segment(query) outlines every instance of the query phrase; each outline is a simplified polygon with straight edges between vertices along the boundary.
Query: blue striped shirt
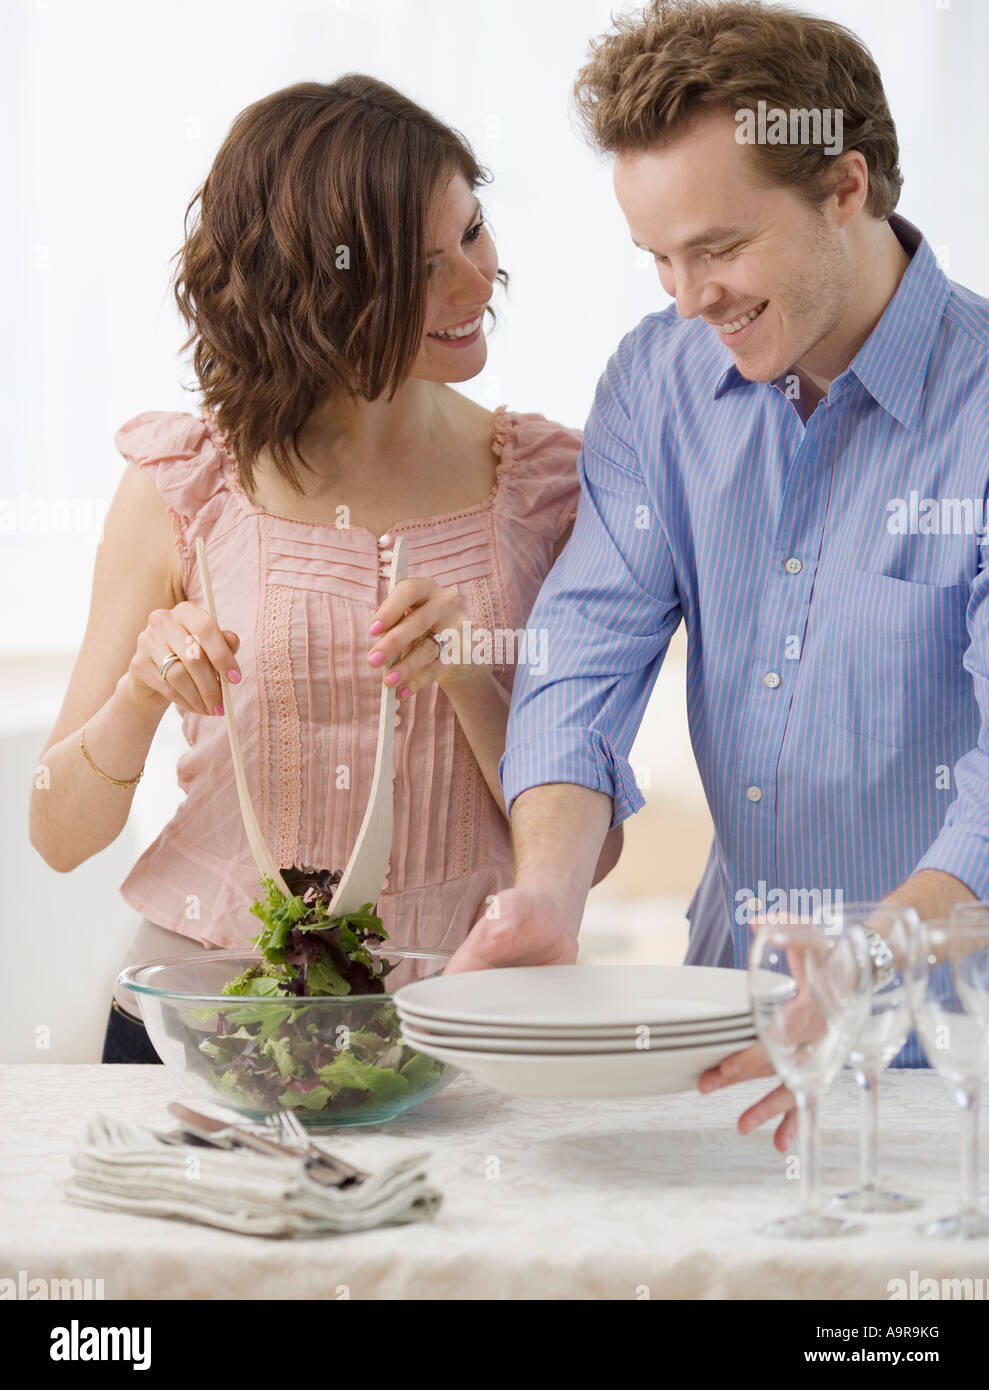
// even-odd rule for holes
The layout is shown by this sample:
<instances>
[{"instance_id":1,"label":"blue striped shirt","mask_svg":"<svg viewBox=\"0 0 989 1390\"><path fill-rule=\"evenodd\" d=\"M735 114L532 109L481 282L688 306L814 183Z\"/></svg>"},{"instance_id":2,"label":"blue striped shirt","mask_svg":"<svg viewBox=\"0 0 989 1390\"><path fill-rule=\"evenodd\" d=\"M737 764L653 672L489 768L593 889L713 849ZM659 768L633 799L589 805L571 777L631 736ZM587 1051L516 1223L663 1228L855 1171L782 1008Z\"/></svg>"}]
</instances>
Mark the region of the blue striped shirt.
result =
<instances>
[{"instance_id":1,"label":"blue striped shirt","mask_svg":"<svg viewBox=\"0 0 989 1390\"><path fill-rule=\"evenodd\" d=\"M878 324L805 423L792 396L793 377L754 383L741 376L712 327L669 308L647 316L623 338L600 378L577 463L581 492L573 534L540 590L527 626L545 631L549 657L542 673L518 666L500 775L507 807L529 786L575 782L613 797L612 828L645 804L627 758L670 640L682 619L688 636L687 697L690 738L716 831L706 869L690 906L689 963L746 965L750 914L764 904L878 900L921 868L943 869L989 900L989 572L983 564L989 447L989 302L946 278L920 231L895 214L889 222L912 259Z\"/></svg>"}]
</instances>

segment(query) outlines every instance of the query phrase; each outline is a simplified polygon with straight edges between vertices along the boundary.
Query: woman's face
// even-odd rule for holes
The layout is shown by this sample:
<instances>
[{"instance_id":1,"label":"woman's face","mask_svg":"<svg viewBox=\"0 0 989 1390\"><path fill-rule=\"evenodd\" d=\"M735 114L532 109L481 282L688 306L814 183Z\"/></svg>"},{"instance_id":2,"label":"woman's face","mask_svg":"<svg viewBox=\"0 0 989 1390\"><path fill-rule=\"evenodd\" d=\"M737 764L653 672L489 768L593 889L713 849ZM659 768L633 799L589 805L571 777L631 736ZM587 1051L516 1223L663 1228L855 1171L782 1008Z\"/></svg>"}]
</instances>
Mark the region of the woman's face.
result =
<instances>
[{"instance_id":1,"label":"woman's face","mask_svg":"<svg viewBox=\"0 0 989 1390\"><path fill-rule=\"evenodd\" d=\"M487 352L483 326L484 309L491 296L498 265L495 245L483 221L478 200L459 171L434 203L428 227L427 300L424 334L411 375L422 379L439 382L464 381L477 375L485 365Z\"/></svg>"}]
</instances>

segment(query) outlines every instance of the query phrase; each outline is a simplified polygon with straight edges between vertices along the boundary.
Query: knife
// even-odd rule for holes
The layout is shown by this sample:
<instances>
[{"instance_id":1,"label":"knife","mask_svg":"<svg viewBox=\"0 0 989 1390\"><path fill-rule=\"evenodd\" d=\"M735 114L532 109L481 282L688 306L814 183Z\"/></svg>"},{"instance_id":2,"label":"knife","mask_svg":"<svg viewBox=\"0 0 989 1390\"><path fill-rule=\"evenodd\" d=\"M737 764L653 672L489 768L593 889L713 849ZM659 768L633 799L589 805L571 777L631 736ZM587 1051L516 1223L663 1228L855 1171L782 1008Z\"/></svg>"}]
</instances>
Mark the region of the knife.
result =
<instances>
[{"instance_id":1,"label":"knife","mask_svg":"<svg viewBox=\"0 0 989 1390\"><path fill-rule=\"evenodd\" d=\"M288 1157L303 1162L305 1167L317 1181L328 1186L344 1186L354 1183L354 1170L347 1165L342 1165L325 1153L307 1155L294 1148L257 1134L231 1122L204 1115L178 1102L170 1102L167 1108L193 1136L210 1140L223 1134L244 1146L269 1155Z\"/></svg>"}]
</instances>

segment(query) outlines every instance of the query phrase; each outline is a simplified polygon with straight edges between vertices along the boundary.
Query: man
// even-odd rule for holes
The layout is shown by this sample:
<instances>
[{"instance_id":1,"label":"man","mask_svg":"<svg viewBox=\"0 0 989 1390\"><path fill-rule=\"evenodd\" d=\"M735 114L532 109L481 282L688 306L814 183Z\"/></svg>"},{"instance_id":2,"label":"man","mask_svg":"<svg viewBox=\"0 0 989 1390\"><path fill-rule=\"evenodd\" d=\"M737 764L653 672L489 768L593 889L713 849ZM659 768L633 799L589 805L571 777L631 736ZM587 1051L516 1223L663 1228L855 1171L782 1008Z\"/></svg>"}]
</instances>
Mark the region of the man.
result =
<instances>
[{"instance_id":1,"label":"man","mask_svg":"<svg viewBox=\"0 0 989 1390\"><path fill-rule=\"evenodd\" d=\"M688 962L745 966L751 917L764 907L758 888L863 901L890 898L937 917L959 901L989 898L989 583L981 546L989 456L989 303L946 279L922 234L894 212L901 183L895 130L873 59L849 31L823 20L753 4L658 3L620 20L576 81L578 101L598 148L614 155L614 187L634 240L652 254L673 307L648 316L623 339L600 380L578 462L582 492L573 536L546 581L528 621L550 635L546 675L519 669L500 774L516 850L516 881L453 957L450 970L573 961L582 909L605 832L644 804L626 757L672 634L682 619L688 631L688 708L692 742L715 826L715 842L690 917ZM797 1128L792 1095L781 1086L740 1117L743 1133L777 1115L776 1146L784 1151ZM701 1079L702 1090L772 1072L761 1046L743 1050ZM902 1061L921 1064L914 1042Z\"/></svg>"}]
</instances>

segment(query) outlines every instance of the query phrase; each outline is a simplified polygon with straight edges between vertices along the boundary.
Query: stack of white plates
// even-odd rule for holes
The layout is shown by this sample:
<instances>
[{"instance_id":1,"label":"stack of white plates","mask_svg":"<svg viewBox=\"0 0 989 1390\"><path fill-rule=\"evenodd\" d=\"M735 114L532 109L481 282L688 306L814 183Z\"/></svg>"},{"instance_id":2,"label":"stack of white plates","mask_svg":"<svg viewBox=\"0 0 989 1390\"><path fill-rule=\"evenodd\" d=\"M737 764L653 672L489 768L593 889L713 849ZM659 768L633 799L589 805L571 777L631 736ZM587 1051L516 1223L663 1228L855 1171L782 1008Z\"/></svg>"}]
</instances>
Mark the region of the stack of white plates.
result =
<instances>
[{"instance_id":1,"label":"stack of white plates","mask_svg":"<svg viewBox=\"0 0 989 1390\"><path fill-rule=\"evenodd\" d=\"M406 1041L417 1050L456 1067L500 1091L520 1096L547 1098L602 1098L662 1094L694 1089L702 1072L756 1040L744 971L708 967L621 965L586 966L566 965L499 969L435 977L405 986L394 995Z\"/></svg>"}]
</instances>

